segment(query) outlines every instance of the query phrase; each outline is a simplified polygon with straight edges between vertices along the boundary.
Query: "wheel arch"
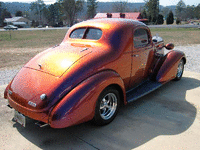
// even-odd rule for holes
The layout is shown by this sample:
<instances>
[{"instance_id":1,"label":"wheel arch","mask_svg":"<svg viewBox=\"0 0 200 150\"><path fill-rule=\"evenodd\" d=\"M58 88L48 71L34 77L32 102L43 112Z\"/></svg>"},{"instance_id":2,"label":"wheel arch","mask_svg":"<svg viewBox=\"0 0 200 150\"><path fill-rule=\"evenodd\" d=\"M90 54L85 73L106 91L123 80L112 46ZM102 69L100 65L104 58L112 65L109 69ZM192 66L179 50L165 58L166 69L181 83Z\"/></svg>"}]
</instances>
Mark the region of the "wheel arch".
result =
<instances>
[{"instance_id":1,"label":"wheel arch","mask_svg":"<svg viewBox=\"0 0 200 150\"><path fill-rule=\"evenodd\" d=\"M108 86L104 89L108 88L112 87L110 88L114 88L119 92L120 98L120 105L126 105L127 103L125 100L125 94L122 89L118 84L112 84Z\"/></svg>"},{"instance_id":2,"label":"wheel arch","mask_svg":"<svg viewBox=\"0 0 200 150\"><path fill-rule=\"evenodd\" d=\"M156 81L160 82L164 82L174 79L176 74L176 70L178 66L178 62L182 59L183 59L185 65L186 61L186 58L184 53L180 51L176 50L174 50L170 52L164 57L166 57L159 70L156 77Z\"/></svg>"},{"instance_id":3,"label":"wheel arch","mask_svg":"<svg viewBox=\"0 0 200 150\"><path fill-rule=\"evenodd\" d=\"M84 122L91 120L94 117L95 111L96 102L98 98L102 91L108 87L113 87L115 88L119 91L120 95L120 99L122 96L124 101L125 93L125 89L123 81L119 75L116 72L109 70L101 72L100 72L92 76L85 80L76 87L65 96L52 110L49 117L49 124L54 128L61 128L66 127Z\"/></svg>"},{"instance_id":4,"label":"wheel arch","mask_svg":"<svg viewBox=\"0 0 200 150\"><path fill-rule=\"evenodd\" d=\"M185 65L186 63L186 57L181 58L183 59Z\"/></svg>"}]
</instances>

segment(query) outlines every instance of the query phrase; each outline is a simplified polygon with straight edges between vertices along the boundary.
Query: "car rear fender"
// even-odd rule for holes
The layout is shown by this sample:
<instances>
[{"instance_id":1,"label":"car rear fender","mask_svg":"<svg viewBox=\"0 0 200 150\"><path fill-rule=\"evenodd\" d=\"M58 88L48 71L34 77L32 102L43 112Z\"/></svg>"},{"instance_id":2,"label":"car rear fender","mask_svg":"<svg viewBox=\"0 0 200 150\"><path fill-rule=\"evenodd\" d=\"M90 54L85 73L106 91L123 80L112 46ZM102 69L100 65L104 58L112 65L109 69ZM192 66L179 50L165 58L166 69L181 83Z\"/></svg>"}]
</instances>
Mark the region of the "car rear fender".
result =
<instances>
[{"instance_id":1,"label":"car rear fender","mask_svg":"<svg viewBox=\"0 0 200 150\"><path fill-rule=\"evenodd\" d=\"M166 55L163 63L160 68L156 77L156 81L160 82L164 82L174 79L177 73L178 64L181 59L184 59L184 63L186 63L186 58L184 53L180 51L174 50L172 51L171 51L167 54Z\"/></svg>"},{"instance_id":2,"label":"car rear fender","mask_svg":"<svg viewBox=\"0 0 200 150\"><path fill-rule=\"evenodd\" d=\"M49 123L52 128L62 128L70 126L84 122L91 120L94 117L95 111L96 102L100 94L106 87L110 85L117 84L121 88L123 92L124 99L125 101L125 89L123 81L117 73L113 71L108 70L96 74L92 76L85 80L68 93L58 104L54 107L49 116Z\"/></svg>"}]
</instances>

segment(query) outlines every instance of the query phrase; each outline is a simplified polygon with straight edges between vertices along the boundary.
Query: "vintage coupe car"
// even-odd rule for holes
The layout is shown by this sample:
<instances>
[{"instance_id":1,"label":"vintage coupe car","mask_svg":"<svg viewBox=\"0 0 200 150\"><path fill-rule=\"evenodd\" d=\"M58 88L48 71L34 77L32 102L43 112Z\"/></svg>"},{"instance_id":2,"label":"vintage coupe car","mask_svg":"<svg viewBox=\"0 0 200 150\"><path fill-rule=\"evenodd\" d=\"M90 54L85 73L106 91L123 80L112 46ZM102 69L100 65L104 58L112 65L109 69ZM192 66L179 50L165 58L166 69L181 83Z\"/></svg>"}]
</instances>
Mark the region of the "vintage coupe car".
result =
<instances>
[{"instance_id":1,"label":"vintage coupe car","mask_svg":"<svg viewBox=\"0 0 200 150\"><path fill-rule=\"evenodd\" d=\"M4 96L8 101L10 107L15 109L15 114L14 119L25 127L27 117L38 121L39 126L49 125L53 128L63 128L78 124L91 120L98 125L104 125L109 123L116 117L120 105L124 105L135 100L156 89L171 80L179 80L181 79L186 61L186 58L183 52L172 50L175 46L170 43L165 45L161 37L152 37L149 28L144 24L138 21L123 19L95 19L82 22L75 25L70 28L61 44L44 51L33 58L23 67L9 84L5 91Z\"/></svg>"}]
</instances>

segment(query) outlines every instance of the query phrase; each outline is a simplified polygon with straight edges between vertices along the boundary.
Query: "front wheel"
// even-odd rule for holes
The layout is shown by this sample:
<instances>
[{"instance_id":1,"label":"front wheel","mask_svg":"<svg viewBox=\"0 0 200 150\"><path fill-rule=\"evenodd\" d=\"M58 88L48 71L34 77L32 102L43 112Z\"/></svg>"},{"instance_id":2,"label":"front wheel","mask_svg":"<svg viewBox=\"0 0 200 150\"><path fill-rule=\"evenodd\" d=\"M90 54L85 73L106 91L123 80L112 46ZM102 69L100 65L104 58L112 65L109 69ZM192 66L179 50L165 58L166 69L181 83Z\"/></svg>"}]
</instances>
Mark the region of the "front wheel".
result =
<instances>
[{"instance_id":1,"label":"front wheel","mask_svg":"<svg viewBox=\"0 0 200 150\"><path fill-rule=\"evenodd\" d=\"M119 92L114 88L109 87L104 90L103 91L100 95L96 104L95 113L95 117L94 115L93 122L97 125L105 125L111 122L116 116L119 109L120 101L120 99Z\"/></svg>"},{"instance_id":2,"label":"front wheel","mask_svg":"<svg viewBox=\"0 0 200 150\"><path fill-rule=\"evenodd\" d=\"M176 81L180 80L182 77L184 69L184 63L183 59L181 59L178 65L176 77L173 79Z\"/></svg>"}]
</instances>

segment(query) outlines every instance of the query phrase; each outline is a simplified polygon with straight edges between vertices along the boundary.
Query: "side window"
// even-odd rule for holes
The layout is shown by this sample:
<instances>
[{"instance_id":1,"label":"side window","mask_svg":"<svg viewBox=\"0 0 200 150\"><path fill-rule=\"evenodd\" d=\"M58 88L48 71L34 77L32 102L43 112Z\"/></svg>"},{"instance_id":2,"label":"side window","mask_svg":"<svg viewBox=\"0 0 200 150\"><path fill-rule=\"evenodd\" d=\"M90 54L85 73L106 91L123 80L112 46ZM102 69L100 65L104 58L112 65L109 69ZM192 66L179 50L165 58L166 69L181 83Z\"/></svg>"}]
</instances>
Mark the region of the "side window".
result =
<instances>
[{"instance_id":1,"label":"side window","mask_svg":"<svg viewBox=\"0 0 200 150\"><path fill-rule=\"evenodd\" d=\"M134 45L134 47L136 47L137 48L146 46L149 42L148 34L146 30L144 29L137 29L134 33L133 41Z\"/></svg>"},{"instance_id":2,"label":"side window","mask_svg":"<svg viewBox=\"0 0 200 150\"><path fill-rule=\"evenodd\" d=\"M95 28L80 28L73 30L70 35L70 38L77 39L84 39L95 40L99 40L101 38L102 34L102 30Z\"/></svg>"},{"instance_id":3,"label":"side window","mask_svg":"<svg viewBox=\"0 0 200 150\"><path fill-rule=\"evenodd\" d=\"M89 28L87 33L86 34L85 39L89 39L96 40L100 39L102 35L102 31L99 29L95 29Z\"/></svg>"},{"instance_id":4,"label":"side window","mask_svg":"<svg viewBox=\"0 0 200 150\"><path fill-rule=\"evenodd\" d=\"M82 39L85 31L85 28L80 28L78 29L77 29L71 32L73 33L70 34L70 38Z\"/></svg>"}]
</instances>

